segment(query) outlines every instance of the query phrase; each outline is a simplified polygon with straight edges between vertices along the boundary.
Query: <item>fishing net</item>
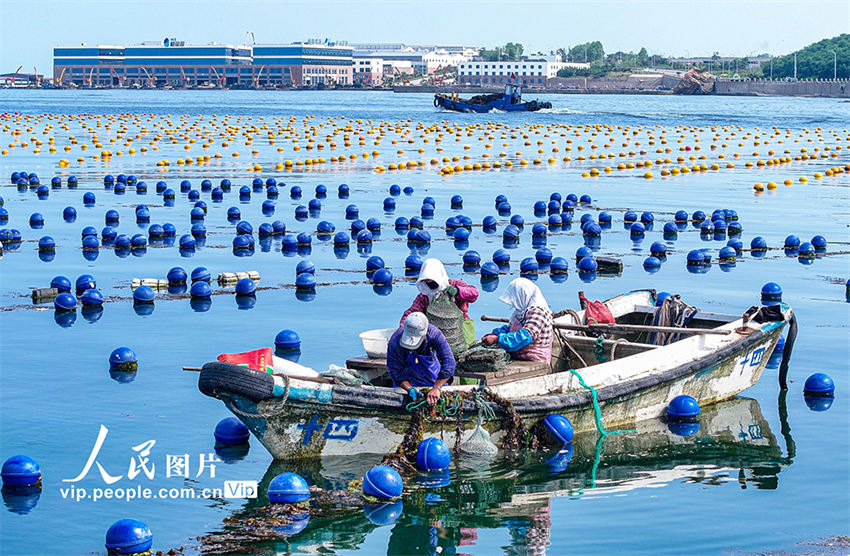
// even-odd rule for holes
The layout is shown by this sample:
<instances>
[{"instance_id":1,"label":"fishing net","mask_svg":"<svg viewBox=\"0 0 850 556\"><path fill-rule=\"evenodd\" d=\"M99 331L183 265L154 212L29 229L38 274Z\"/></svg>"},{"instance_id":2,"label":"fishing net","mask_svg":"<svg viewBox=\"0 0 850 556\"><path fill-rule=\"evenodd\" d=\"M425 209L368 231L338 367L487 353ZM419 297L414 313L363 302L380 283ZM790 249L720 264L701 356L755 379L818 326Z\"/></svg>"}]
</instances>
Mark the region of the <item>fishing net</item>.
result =
<instances>
[{"instance_id":1,"label":"fishing net","mask_svg":"<svg viewBox=\"0 0 850 556\"><path fill-rule=\"evenodd\" d=\"M372 384L356 370L338 366L336 365L330 365L329 369L320 373L321 377L337 379L340 382L350 386L368 385Z\"/></svg>"},{"instance_id":2,"label":"fishing net","mask_svg":"<svg viewBox=\"0 0 850 556\"><path fill-rule=\"evenodd\" d=\"M511 356L504 349L484 346L473 346L456 357L457 368L462 371L473 373L490 373L504 370Z\"/></svg>"},{"instance_id":3,"label":"fishing net","mask_svg":"<svg viewBox=\"0 0 850 556\"><path fill-rule=\"evenodd\" d=\"M455 451L465 455L480 456L487 456L494 455L498 452L498 448L492 441L489 433L482 425L484 419L479 409L479 415L476 426L471 432L457 447ZM458 433L458 439L462 439L462 434Z\"/></svg>"},{"instance_id":4,"label":"fishing net","mask_svg":"<svg viewBox=\"0 0 850 556\"><path fill-rule=\"evenodd\" d=\"M467 345L464 339L463 332L463 324L464 318L463 311L459 309L455 303L454 298L446 292L441 292L431 299L426 310L426 315L430 323L442 331L453 353L457 354L466 350Z\"/></svg>"},{"instance_id":5,"label":"fishing net","mask_svg":"<svg viewBox=\"0 0 850 556\"><path fill-rule=\"evenodd\" d=\"M464 398L474 403L478 413L476 425L469 435L464 440L464 426L462 412L458 412L456 416L455 441L454 450L455 454L461 454L473 456L492 456L498 452L498 448L492 441L489 433L481 424L496 417L495 413L489 405L483 390L476 390L464 393Z\"/></svg>"}]
</instances>

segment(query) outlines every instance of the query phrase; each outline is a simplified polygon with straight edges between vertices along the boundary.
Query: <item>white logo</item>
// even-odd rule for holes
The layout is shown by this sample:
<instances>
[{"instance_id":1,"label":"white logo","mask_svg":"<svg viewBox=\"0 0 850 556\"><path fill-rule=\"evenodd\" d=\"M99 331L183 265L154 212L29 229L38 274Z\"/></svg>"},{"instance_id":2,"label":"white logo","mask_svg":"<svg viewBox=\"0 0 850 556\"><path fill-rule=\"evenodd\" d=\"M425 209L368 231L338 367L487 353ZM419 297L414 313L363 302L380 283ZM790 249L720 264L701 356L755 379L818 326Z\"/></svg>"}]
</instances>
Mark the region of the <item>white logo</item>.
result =
<instances>
[{"instance_id":1,"label":"white logo","mask_svg":"<svg viewBox=\"0 0 850 556\"><path fill-rule=\"evenodd\" d=\"M258 485L257 481L247 480L241 481L224 481L223 496L225 498L257 498L258 494Z\"/></svg>"}]
</instances>

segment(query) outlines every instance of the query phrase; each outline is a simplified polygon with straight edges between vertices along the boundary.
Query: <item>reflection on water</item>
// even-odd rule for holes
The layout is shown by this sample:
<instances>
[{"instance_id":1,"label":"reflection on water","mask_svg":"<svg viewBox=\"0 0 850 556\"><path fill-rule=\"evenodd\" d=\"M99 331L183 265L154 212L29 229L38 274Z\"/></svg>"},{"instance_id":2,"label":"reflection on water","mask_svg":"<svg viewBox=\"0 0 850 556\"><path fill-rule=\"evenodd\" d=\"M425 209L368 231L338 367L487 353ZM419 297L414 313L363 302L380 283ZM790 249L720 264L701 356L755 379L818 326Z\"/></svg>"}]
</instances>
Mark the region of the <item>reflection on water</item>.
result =
<instances>
[{"instance_id":1,"label":"reflection on water","mask_svg":"<svg viewBox=\"0 0 850 556\"><path fill-rule=\"evenodd\" d=\"M781 469L791 464L795 449L788 424L784 393L779 396L779 411L787 458L754 399L738 398L705 408L697 430L684 435L673 433L664 422L656 420L637 423L637 432L601 438L594 434L577 436L572 444L555 450L517 454L501 453L493 459L459 458L444 478L425 474L408 481L402 501L390 504L349 507L332 516L316 516L278 533L287 538L264 540L249 548L262 551L325 552L362 547L370 533L379 527L391 527L386 553L423 554L456 554L477 543L478 529L508 529L511 546L502 548L509 554L542 553L549 544L551 525L550 511L555 497L571 500L620 496L642 489L663 489L674 484L719 487L731 482L743 488L776 489ZM283 471L297 471L310 483L325 489L343 490L376 462L370 459L334 457L304 462L273 462L259 485L263 494L274 476ZM253 510L268 504L268 498L262 495L233 516L236 524ZM231 524L224 531L237 530Z\"/></svg>"}]
</instances>

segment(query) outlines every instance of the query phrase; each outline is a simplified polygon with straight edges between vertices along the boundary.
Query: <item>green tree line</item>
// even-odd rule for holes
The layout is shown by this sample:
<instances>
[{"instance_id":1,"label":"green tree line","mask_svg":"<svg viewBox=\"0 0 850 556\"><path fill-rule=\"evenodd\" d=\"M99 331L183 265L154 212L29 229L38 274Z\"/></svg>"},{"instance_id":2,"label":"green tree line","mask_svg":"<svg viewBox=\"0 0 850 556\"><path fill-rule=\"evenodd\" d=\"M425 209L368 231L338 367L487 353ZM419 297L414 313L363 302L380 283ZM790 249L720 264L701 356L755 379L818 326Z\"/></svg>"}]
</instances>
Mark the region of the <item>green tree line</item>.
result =
<instances>
[{"instance_id":1,"label":"green tree line","mask_svg":"<svg viewBox=\"0 0 850 556\"><path fill-rule=\"evenodd\" d=\"M486 49L480 52L480 56L483 60L490 61L497 61L501 60L506 61L518 61L522 58L523 52L523 45L519 43L508 42L503 46L492 49Z\"/></svg>"},{"instance_id":2,"label":"green tree line","mask_svg":"<svg viewBox=\"0 0 850 556\"><path fill-rule=\"evenodd\" d=\"M606 53L600 40L560 48L550 53L558 56L564 61L590 64L590 68L564 68L557 73L559 77L581 76L598 77L614 72L627 72L649 67L682 69L675 61L660 55L650 54L644 46L637 52L621 51ZM838 78L850 78L850 34L842 34L808 45L797 52L797 75L799 79L831 79L835 68ZM719 75L771 76L771 63L763 63L761 67L749 67L747 57L723 62L715 52L711 62L700 68ZM523 58L524 49L521 43L508 42L503 46L483 50L480 55L482 59L489 61L517 61ZM779 79L794 77L794 53L772 59L772 76ZM758 57L767 57L766 53Z\"/></svg>"},{"instance_id":3,"label":"green tree line","mask_svg":"<svg viewBox=\"0 0 850 556\"><path fill-rule=\"evenodd\" d=\"M837 68L837 77L842 78L850 78L850 34L842 34L835 37L822 40L809 45L796 52L797 56L797 79L829 79L833 78L835 65ZM773 78L785 78L794 77L794 52L784 56L778 57L773 60ZM763 68L765 75L769 75L769 70Z\"/></svg>"}]
</instances>

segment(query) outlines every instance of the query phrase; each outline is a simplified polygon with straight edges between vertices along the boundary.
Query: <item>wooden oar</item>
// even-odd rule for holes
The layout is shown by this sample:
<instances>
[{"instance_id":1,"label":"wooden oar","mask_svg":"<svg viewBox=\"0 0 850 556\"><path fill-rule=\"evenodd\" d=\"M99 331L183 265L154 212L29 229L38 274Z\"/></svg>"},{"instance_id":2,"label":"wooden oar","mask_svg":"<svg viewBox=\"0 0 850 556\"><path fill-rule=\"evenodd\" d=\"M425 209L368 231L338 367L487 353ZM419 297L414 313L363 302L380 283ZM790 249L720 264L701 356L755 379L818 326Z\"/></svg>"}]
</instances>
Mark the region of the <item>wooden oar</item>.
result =
<instances>
[{"instance_id":1,"label":"wooden oar","mask_svg":"<svg viewBox=\"0 0 850 556\"><path fill-rule=\"evenodd\" d=\"M733 330L704 329L697 329L644 325L610 324L598 324L588 325L566 324L554 323L552 328L559 329L592 332L592 331L633 332L651 332L676 333L690 335L729 335ZM500 322L507 323L510 319L483 315L481 317L481 321Z\"/></svg>"},{"instance_id":2,"label":"wooden oar","mask_svg":"<svg viewBox=\"0 0 850 556\"><path fill-rule=\"evenodd\" d=\"M336 380L329 378L320 376L316 377L292 376L293 379L324 384L337 384ZM203 369L200 367L183 366L181 370L195 372L199 372ZM273 376L281 376L276 374Z\"/></svg>"}]
</instances>

